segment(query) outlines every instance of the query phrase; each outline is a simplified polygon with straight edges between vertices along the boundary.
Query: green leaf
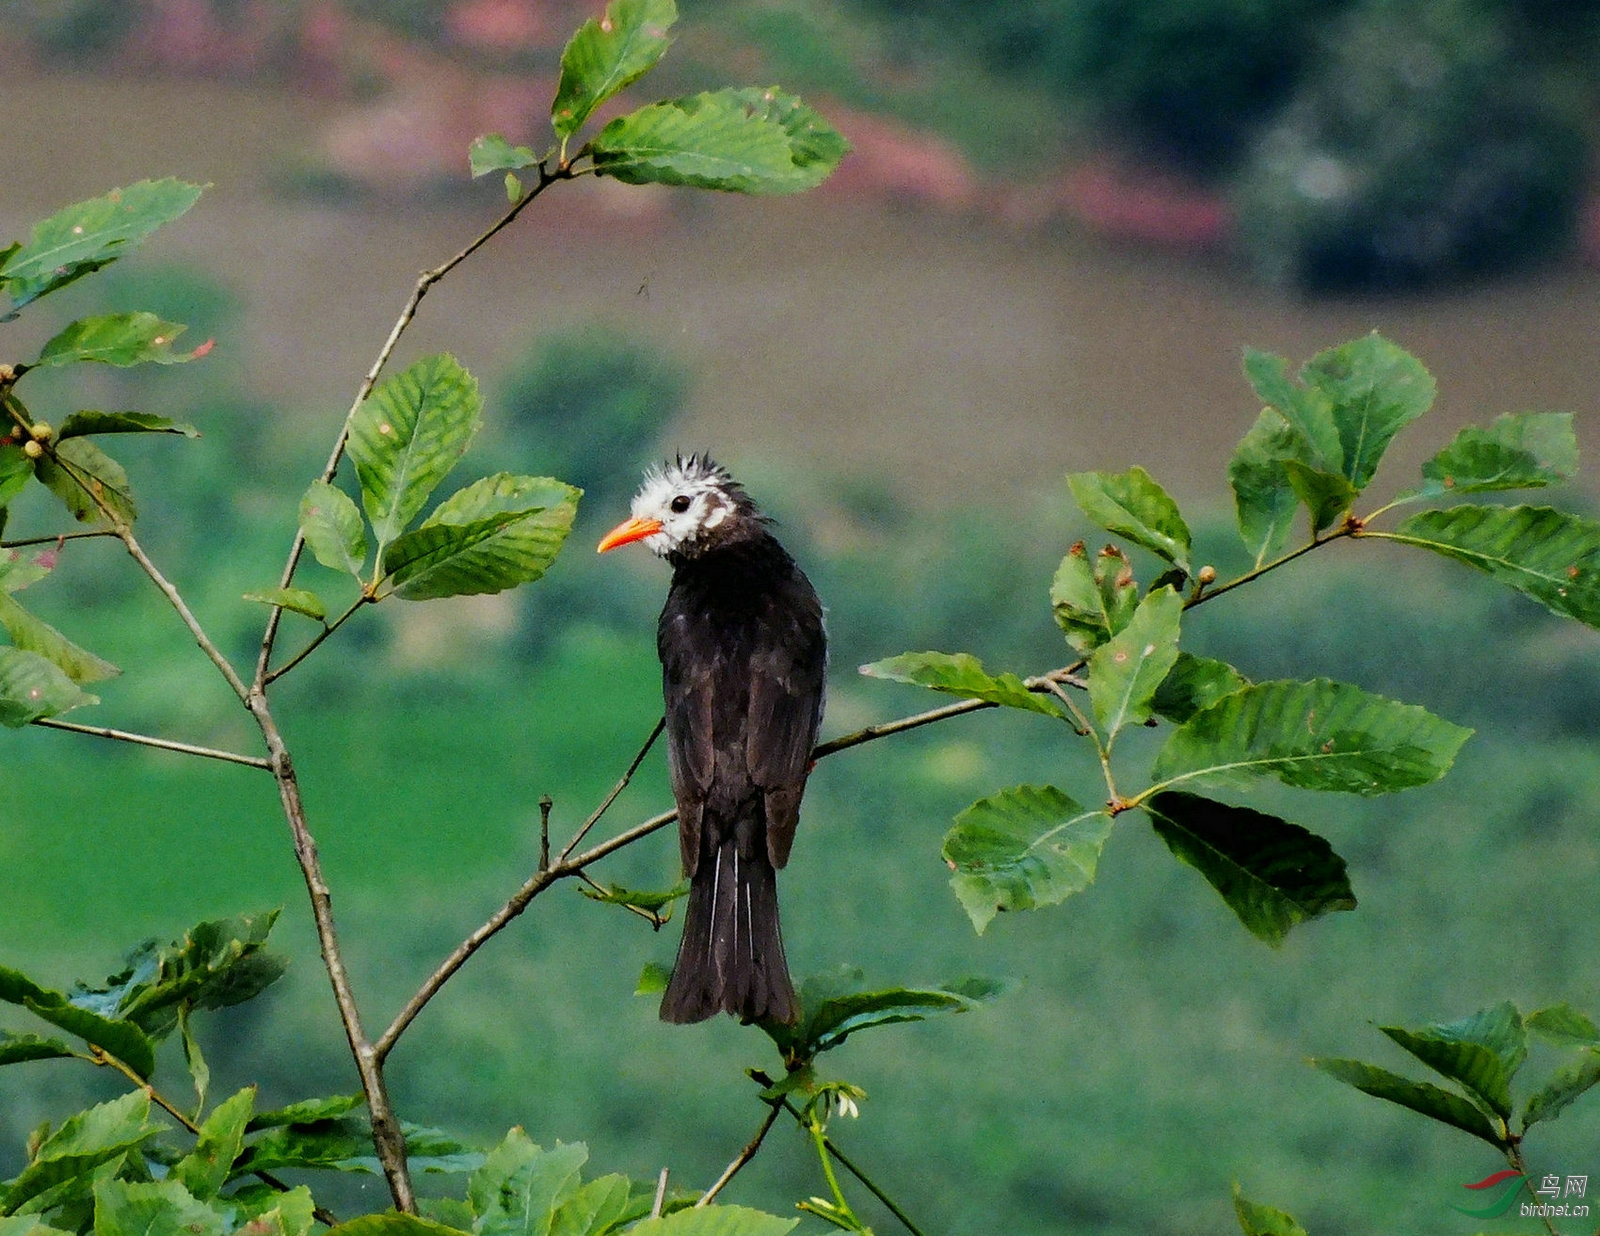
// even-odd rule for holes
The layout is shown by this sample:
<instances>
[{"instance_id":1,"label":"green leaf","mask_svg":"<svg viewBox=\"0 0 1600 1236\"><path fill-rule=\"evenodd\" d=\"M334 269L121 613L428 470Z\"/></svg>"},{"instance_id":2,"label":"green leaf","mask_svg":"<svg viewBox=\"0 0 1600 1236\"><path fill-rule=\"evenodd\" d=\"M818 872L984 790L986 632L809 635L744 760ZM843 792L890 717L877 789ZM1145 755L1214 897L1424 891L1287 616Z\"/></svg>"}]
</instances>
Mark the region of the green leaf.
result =
<instances>
[{"instance_id":1,"label":"green leaf","mask_svg":"<svg viewBox=\"0 0 1600 1236\"><path fill-rule=\"evenodd\" d=\"M1056 716L1062 715L1057 707L1041 695L1030 692L1018 677L1009 673L992 676L985 672L979 659L967 653L952 654L930 651L905 653L860 667L860 673L876 678L922 686L947 693L1000 705Z\"/></svg>"},{"instance_id":2,"label":"green leaf","mask_svg":"<svg viewBox=\"0 0 1600 1236\"><path fill-rule=\"evenodd\" d=\"M1459 494L1545 487L1571 479L1578 467L1578 448L1570 413L1503 414L1486 428L1472 426L1462 429L1453 442L1421 466L1425 484L1404 496L1437 497L1449 492Z\"/></svg>"},{"instance_id":3,"label":"green leaf","mask_svg":"<svg viewBox=\"0 0 1600 1236\"><path fill-rule=\"evenodd\" d=\"M365 565L368 547L361 515L353 500L341 490L323 480L313 480L301 500L299 507L299 526L317 561L328 568L359 577Z\"/></svg>"},{"instance_id":4,"label":"green leaf","mask_svg":"<svg viewBox=\"0 0 1600 1236\"><path fill-rule=\"evenodd\" d=\"M168 178L157 181L142 181L101 197L73 204L35 226L29 242L0 254L0 282L16 309L121 257L156 228L179 217L195 203L203 187Z\"/></svg>"},{"instance_id":5,"label":"green leaf","mask_svg":"<svg viewBox=\"0 0 1600 1236\"><path fill-rule=\"evenodd\" d=\"M815 112L777 88L723 89L651 105L612 121L580 152L592 155L596 172L630 183L660 183L757 194L801 192L816 186L832 172L849 148L848 143Z\"/></svg>"},{"instance_id":6,"label":"green leaf","mask_svg":"<svg viewBox=\"0 0 1600 1236\"><path fill-rule=\"evenodd\" d=\"M1297 460L1290 459L1283 462L1283 469L1293 491L1308 509L1313 533L1319 533L1330 527L1350 510L1359 492L1345 477L1337 473L1315 469Z\"/></svg>"},{"instance_id":7,"label":"green leaf","mask_svg":"<svg viewBox=\"0 0 1600 1236\"><path fill-rule=\"evenodd\" d=\"M278 606L318 621L325 621L327 614L326 604L314 593L305 589L273 587L248 591L242 595L242 599L271 606Z\"/></svg>"},{"instance_id":8,"label":"green leaf","mask_svg":"<svg viewBox=\"0 0 1600 1236\"><path fill-rule=\"evenodd\" d=\"M154 1046L150 1039L138 1026L126 1021L107 1018L68 1001L53 991L46 1000L30 999L24 1001L25 1007L43 1020L81 1038L120 1060L142 1078L148 1079L155 1070Z\"/></svg>"},{"instance_id":9,"label":"green leaf","mask_svg":"<svg viewBox=\"0 0 1600 1236\"><path fill-rule=\"evenodd\" d=\"M583 1143L560 1145L546 1152L530 1140L521 1128L513 1128L499 1146L490 1151L481 1167L468 1179L467 1199L478 1219L475 1229L477 1236L548 1236L554 1211L577 1192L579 1173L589 1154Z\"/></svg>"},{"instance_id":10,"label":"green leaf","mask_svg":"<svg viewBox=\"0 0 1600 1236\"><path fill-rule=\"evenodd\" d=\"M85 1175L101 1164L116 1159L163 1130L163 1126L149 1122L150 1097L142 1090L134 1090L116 1099L95 1106L71 1116L39 1146L22 1172L8 1184L0 1198L0 1207L13 1213L29 1200L62 1183Z\"/></svg>"},{"instance_id":11,"label":"green leaf","mask_svg":"<svg viewBox=\"0 0 1600 1236\"><path fill-rule=\"evenodd\" d=\"M1220 699L1248 685L1248 681L1232 666L1219 660L1201 657L1180 651L1175 663L1156 691L1151 706L1155 714L1179 724L1184 723L1197 712L1212 705Z\"/></svg>"},{"instance_id":12,"label":"green leaf","mask_svg":"<svg viewBox=\"0 0 1600 1236\"><path fill-rule=\"evenodd\" d=\"M104 514L91 495L97 495L124 523L132 524L137 513L126 473L122 467L88 439L79 437L66 440L56 444L53 457L48 453L36 462L36 474L39 480L62 500L74 517L81 522L96 522L104 520Z\"/></svg>"},{"instance_id":13,"label":"green leaf","mask_svg":"<svg viewBox=\"0 0 1600 1236\"><path fill-rule=\"evenodd\" d=\"M44 656L59 668L75 683L80 685L110 679L120 674L118 667L79 647L54 628L26 610L11 597L8 591L0 590L0 625L4 626L14 646Z\"/></svg>"},{"instance_id":14,"label":"green leaf","mask_svg":"<svg viewBox=\"0 0 1600 1236\"><path fill-rule=\"evenodd\" d=\"M600 890L581 885L579 891L586 897L603 903L624 905L655 912L667 906L672 902L687 895L690 888L689 881L683 880L669 889L658 891L628 889L616 884L611 884Z\"/></svg>"},{"instance_id":15,"label":"green leaf","mask_svg":"<svg viewBox=\"0 0 1600 1236\"><path fill-rule=\"evenodd\" d=\"M1425 548L1480 569L1501 583L1528 595L1554 612L1600 628L1600 522L1545 507L1463 505L1444 510L1423 511L1402 522L1394 532L1376 535Z\"/></svg>"},{"instance_id":16,"label":"green leaf","mask_svg":"<svg viewBox=\"0 0 1600 1236\"><path fill-rule=\"evenodd\" d=\"M365 1215L328 1229L327 1236L463 1236L459 1229L413 1215L392 1211L382 1213Z\"/></svg>"},{"instance_id":17,"label":"green leaf","mask_svg":"<svg viewBox=\"0 0 1600 1236\"><path fill-rule=\"evenodd\" d=\"M24 452L22 446L0 440L0 509L4 508L8 503L24 490L27 482L34 473L34 463Z\"/></svg>"},{"instance_id":18,"label":"green leaf","mask_svg":"<svg viewBox=\"0 0 1600 1236\"><path fill-rule=\"evenodd\" d=\"M15 550L7 551L0 550L0 588L9 593L17 592L47 577L55 564L56 551L52 549L35 555L25 561L20 551Z\"/></svg>"},{"instance_id":19,"label":"green leaf","mask_svg":"<svg viewBox=\"0 0 1600 1236\"><path fill-rule=\"evenodd\" d=\"M97 316L74 321L45 344L34 366L40 368L58 367L81 362L98 362L120 367L128 367L145 363L169 364L186 362L204 355L211 349L210 341L189 353L177 353L172 350L173 341L187 329L184 325L163 321L152 313L142 312Z\"/></svg>"},{"instance_id":20,"label":"green leaf","mask_svg":"<svg viewBox=\"0 0 1600 1236\"><path fill-rule=\"evenodd\" d=\"M200 1045L193 1033L191 1017L185 1004L178 1007L178 1025L185 1062L194 1084L197 1098L197 1110L204 1110L210 1083L210 1070Z\"/></svg>"},{"instance_id":21,"label":"green leaf","mask_svg":"<svg viewBox=\"0 0 1600 1236\"><path fill-rule=\"evenodd\" d=\"M72 1236L69 1233L48 1225L36 1213L12 1216L0 1217L0 1236Z\"/></svg>"},{"instance_id":22,"label":"green leaf","mask_svg":"<svg viewBox=\"0 0 1600 1236\"><path fill-rule=\"evenodd\" d=\"M1189 573L1190 531L1176 504L1167 493L1143 468L1136 466L1123 473L1075 473L1066 478L1074 498L1086 516L1107 530L1126 537Z\"/></svg>"},{"instance_id":23,"label":"green leaf","mask_svg":"<svg viewBox=\"0 0 1600 1236\"><path fill-rule=\"evenodd\" d=\"M233 1164L242 1151L245 1128L253 1110L256 1092L254 1087L246 1087L218 1105L202 1125L194 1149L171 1167L170 1178L179 1182L196 1198L207 1200L215 1197L229 1178Z\"/></svg>"},{"instance_id":24,"label":"green leaf","mask_svg":"<svg viewBox=\"0 0 1600 1236\"><path fill-rule=\"evenodd\" d=\"M247 1125L247 1131L255 1132L263 1129L315 1123L339 1118L363 1106L366 1102L363 1095L356 1094L309 1099L281 1108L253 1114Z\"/></svg>"},{"instance_id":25,"label":"green leaf","mask_svg":"<svg viewBox=\"0 0 1600 1236\"><path fill-rule=\"evenodd\" d=\"M1447 1078L1457 1082L1477 1096L1502 1118L1510 1117L1510 1082L1526 1056L1526 1034L1519 1011L1509 1000L1455 1022L1430 1024L1413 1030L1395 1026L1380 1026L1381 1031L1418 1059Z\"/></svg>"},{"instance_id":26,"label":"green leaf","mask_svg":"<svg viewBox=\"0 0 1600 1236\"><path fill-rule=\"evenodd\" d=\"M373 1168L370 1126L365 1120L351 1117L285 1125L267 1129L247 1145L234 1164L231 1175L239 1176L262 1171L274 1171L285 1168L334 1170L350 1172L371 1172Z\"/></svg>"},{"instance_id":27,"label":"green leaf","mask_svg":"<svg viewBox=\"0 0 1600 1236\"><path fill-rule=\"evenodd\" d=\"M494 171L524 168L538 163L538 157L531 148L524 146L514 146L499 133L477 137L469 146L469 165L472 177L476 178Z\"/></svg>"},{"instance_id":28,"label":"green leaf","mask_svg":"<svg viewBox=\"0 0 1600 1236\"><path fill-rule=\"evenodd\" d=\"M1050 597L1054 616L1071 646L1081 652L1087 652L1104 643L1125 627L1138 604L1138 589L1128 557L1115 546L1107 546L1097 554L1091 565L1082 541L1074 544L1062 561L1052 582Z\"/></svg>"},{"instance_id":29,"label":"green leaf","mask_svg":"<svg viewBox=\"0 0 1600 1236\"><path fill-rule=\"evenodd\" d=\"M53 717L77 707L99 703L98 698L81 690L58 666L38 653L10 647L0 647L0 725L16 728L45 717Z\"/></svg>"},{"instance_id":30,"label":"green leaf","mask_svg":"<svg viewBox=\"0 0 1600 1236\"><path fill-rule=\"evenodd\" d=\"M975 802L957 816L943 843L943 856L954 872L950 884L980 935L998 912L1030 909L1059 903L1086 888L1094 880L1099 855L1111 831L1112 820L1104 810L1086 810L1055 787L1023 785L1007 789Z\"/></svg>"},{"instance_id":31,"label":"green leaf","mask_svg":"<svg viewBox=\"0 0 1600 1236\"><path fill-rule=\"evenodd\" d=\"M628 1230L629 1236L783 1236L797 1226L800 1220L781 1218L746 1207L713 1205L706 1207L681 1210L658 1218L646 1218Z\"/></svg>"},{"instance_id":32,"label":"green leaf","mask_svg":"<svg viewBox=\"0 0 1600 1236\"><path fill-rule=\"evenodd\" d=\"M235 1230L236 1236L309 1236L315 1222L315 1204L309 1188L302 1185L284 1192L263 1185L253 1189L237 1189L224 1200L235 1210L236 1217L245 1220Z\"/></svg>"},{"instance_id":33,"label":"green leaf","mask_svg":"<svg viewBox=\"0 0 1600 1236\"><path fill-rule=\"evenodd\" d=\"M0 1066L29 1061L70 1057L76 1054L70 1046L61 1040L33 1035L17 1035L0 1030Z\"/></svg>"},{"instance_id":34,"label":"green leaf","mask_svg":"<svg viewBox=\"0 0 1600 1236\"><path fill-rule=\"evenodd\" d=\"M1151 716L1154 693L1177 662L1179 626L1184 606L1182 597L1169 586L1149 592L1123 630L1095 651L1089 661L1089 694L1092 707L1109 743L1124 726L1141 724Z\"/></svg>"},{"instance_id":35,"label":"green leaf","mask_svg":"<svg viewBox=\"0 0 1600 1236\"><path fill-rule=\"evenodd\" d=\"M595 109L649 71L671 45L667 32L678 18L674 0L611 0L603 19L586 21L567 44L562 57L560 79L551 114L557 136L564 143L586 122Z\"/></svg>"},{"instance_id":36,"label":"green leaf","mask_svg":"<svg viewBox=\"0 0 1600 1236\"><path fill-rule=\"evenodd\" d=\"M1354 909L1356 904L1343 861L1323 838L1278 817L1184 793L1169 792L1156 795L1144 805L1156 832L1179 860L1197 869L1252 934L1276 947L1296 924L1336 911Z\"/></svg>"},{"instance_id":37,"label":"green leaf","mask_svg":"<svg viewBox=\"0 0 1600 1236\"><path fill-rule=\"evenodd\" d=\"M1436 391L1434 379L1416 358L1375 332L1318 354L1302 369L1302 378L1328 400L1341 443L1342 474L1358 492L1369 484L1383 455L1396 432L1431 408Z\"/></svg>"},{"instance_id":38,"label":"green leaf","mask_svg":"<svg viewBox=\"0 0 1600 1236\"><path fill-rule=\"evenodd\" d=\"M476 381L448 354L424 358L380 385L357 411L350 428L349 449L361 486L363 503L381 553L413 520L437 485L465 451L480 425L481 400Z\"/></svg>"},{"instance_id":39,"label":"green leaf","mask_svg":"<svg viewBox=\"0 0 1600 1236\"><path fill-rule=\"evenodd\" d=\"M57 434L58 439L98 434L141 433L161 433L174 434L197 439L200 432L191 425L157 415L133 412L105 412L87 410L68 415Z\"/></svg>"},{"instance_id":40,"label":"green leaf","mask_svg":"<svg viewBox=\"0 0 1600 1236\"><path fill-rule=\"evenodd\" d=\"M920 1021L933 1016L971 1011L993 1000L1006 989L1003 984L970 980L938 988L924 989L896 987L878 990L858 990L863 974L853 967L840 967L837 971L807 978L800 989L801 1018L796 1026L762 1023L762 1028L782 1050L807 1057L838 1047L853 1033L874 1027Z\"/></svg>"},{"instance_id":41,"label":"green leaf","mask_svg":"<svg viewBox=\"0 0 1600 1236\"><path fill-rule=\"evenodd\" d=\"M390 578L395 595L411 600L497 592L539 579L558 555L571 528L581 491L553 479L498 473L469 485L442 503L419 528L397 539L383 555L383 570Z\"/></svg>"},{"instance_id":42,"label":"green leaf","mask_svg":"<svg viewBox=\"0 0 1600 1236\"><path fill-rule=\"evenodd\" d=\"M1292 427L1278 411L1264 407L1256 423L1237 446L1228 466L1228 479L1233 490L1238 525L1242 541L1258 566L1282 553L1288 542L1301 498L1290 481L1286 462L1308 463L1313 452L1300 432Z\"/></svg>"},{"instance_id":43,"label":"green leaf","mask_svg":"<svg viewBox=\"0 0 1600 1236\"><path fill-rule=\"evenodd\" d=\"M1555 1044L1564 1046L1577 1045L1589 1047L1600 1047L1600 1030L1591 1019L1568 1004L1562 1003L1530 1013L1525 1020L1526 1027Z\"/></svg>"},{"instance_id":44,"label":"green leaf","mask_svg":"<svg viewBox=\"0 0 1600 1236\"><path fill-rule=\"evenodd\" d=\"M1255 392L1264 404L1279 413L1298 435L1306 447L1308 465L1321 470L1338 471L1343 459L1343 446L1330 402L1322 391L1299 384L1289 376L1287 359L1247 347L1244 356L1244 371Z\"/></svg>"},{"instance_id":45,"label":"green leaf","mask_svg":"<svg viewBox=\"0 0 1600 1236\"><path fill-rule=\"evenodd\" d=\"M1309 1061L1314 1067L1363 1092L1408 1108L1432 1119L1471 1134L1503 1151L1506 1144L1482 1111L1464 1098L1430 1083L1413 1081L1376 1066L1349 1059L1316 1058Z\"/></svg>"},{"instance_id":46,"label":"green leaf","mask_svg":"<svg viewBox=\"0 0 1600 1236\"><path fill-rule=\"evenodd\" d=\"M143 1182L106 1179L97 1181L95 1187L95 1236L222 1236L229 1226L224 1214L195 1198L177 1181Z\"/></svg>"},{"instance_id":47,"label":"green leaf","mask_svg":"<svg viewBox=\"0 0 1600 1236\"><path fill-rule=\"evenodd\" d=\"M1305 1230L1287 1213L1272 1207L1256 1203L1245 1197L1236 1181L1233 1186L1233 1197L1236 1215L1245 1236L1307 1236Z\"/></svg>"},{"instance_id":48,"label":"green leaf","mask_svg":"<svg viewBox=\"0 0 1600 1236\"><path fill-rule=\"evenodd\" d=\"M1523 1131L1536 1122L1554 1120L1574 1101L1600 1081L1600 1051L1585 1050L1577 1059L1561 1065L1542 1087L1529 1097L1525 1105L1522 1120Z\"/></svg>"},{"instance_id":49,"label":"green leaf","mask_svg":"<svg viewBox=\"0 0 1600 1236\"><path fill-rule=\"evenodd\" d=\"M621 1174L610 1174L585 1183L554 1211L549 1236L600 1236L620 1224L629 1213L632 1188L630 1180Z\"/></svg>"},{"instance_id":50,"label":"green leaf","mask_svg":"<svg viewBox=\"0 0 1600 1236\"><path fill-rule=\"evenodd\" d=\"M1193 780L1219 785L1248 786L1255 778L1269 774L1295 787L1373 795L1429 783L1444 775L1471 731L1438 718L1421 707L1396 703L1347 684L1321 679L1306 682L1278 681L1246 686L1198 712L1174 732L1158 757L1152 775L1165 786Z\"/></svg>"}]
</instances>

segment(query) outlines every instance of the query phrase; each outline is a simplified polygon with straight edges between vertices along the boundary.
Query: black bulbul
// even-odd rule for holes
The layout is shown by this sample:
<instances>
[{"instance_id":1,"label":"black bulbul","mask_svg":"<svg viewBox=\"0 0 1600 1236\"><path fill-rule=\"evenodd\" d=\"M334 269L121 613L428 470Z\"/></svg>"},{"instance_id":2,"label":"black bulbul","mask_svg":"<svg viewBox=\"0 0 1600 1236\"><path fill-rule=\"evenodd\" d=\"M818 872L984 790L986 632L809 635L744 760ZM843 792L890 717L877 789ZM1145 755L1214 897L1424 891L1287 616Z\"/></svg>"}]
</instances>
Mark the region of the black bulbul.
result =
<instances>
[{"instance_id":1,"label":"black bulbul","mask_svg":"<svg viewBox=\"0 0 1600 1236\"><path fill-rule=\"evenodd\" d=\"M789 857L823 709L826 647L821 603L807 577L769 531L769 522L729 473L704 455L691 455L649 472L631 505L632 515L599 542L600 553L638 540L673 566L672 582L658 627L670 779L677 805L682 866L691 883L681 944L659 1015L670 1023L698 1022L724 1010L743 1019L794 1023L800 1013L788 971L779 925L775 875Z\"/></svg>"}]
</instances>

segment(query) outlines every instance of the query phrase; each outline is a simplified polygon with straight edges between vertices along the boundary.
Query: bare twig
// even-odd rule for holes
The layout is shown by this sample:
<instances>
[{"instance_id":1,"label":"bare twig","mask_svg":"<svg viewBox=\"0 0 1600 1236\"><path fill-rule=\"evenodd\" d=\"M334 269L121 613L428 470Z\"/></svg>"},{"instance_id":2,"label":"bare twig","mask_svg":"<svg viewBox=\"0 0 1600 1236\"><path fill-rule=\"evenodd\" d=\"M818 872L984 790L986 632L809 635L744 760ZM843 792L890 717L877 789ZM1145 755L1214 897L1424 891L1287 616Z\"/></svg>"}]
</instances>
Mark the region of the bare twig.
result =
<instances>
[{"instance_id":1,"label":"bare twig","mask_svg":"<svg viewBox=\"0 0 1600 1236\"><path fill-rule=\"evenodd\" d=\"M364 593L330 624L324 624L323 629L314 637L297 653L281 666L265 674L262 680L262 686L267 685L291 671L327 639L331 636L364 605L372 602L374 598Z\"/></svg>"},{"instance_id":2,"label":"bare twig","mask_svg":"<svg viewBox=\"0 0 1600 1236\"><path fill-rule=\"evenodd\" d=\"M656 724L625 772L563 849L558 857L558 862L564 862L576 847L610 807L630 782L664 728L665 720L664 716ZM541 867L548 866L548 861L543 861Z\"/></svg>"},{"instance_id":3,"label":"bare twig","mask_svg":"<svg viewBox=\"0 0 1600 1236\"><path fill-rule=\"evenodd\" d=\"M97 538L114 538L119 535L113 527L36 536L7 541L0 541L0 549L13 549L46 544L59 544L67 541Z\"/></svg>"},{"instance_id":4,"label":"bare twig","mask_svg":"<svg viewBox=\"0 0 1600 1236\"><path fill-rule=\"evenodd\" d=\"M769 1104L769 1112L751 1140L729 1164L720 1176L695 1204L696 1208L707 1206L748 1162L755 1156L782 1109L782 1104L775 1102Z\"/></svg>"},{"instance_id":5,"label":"bare twig","mask_svg":"<svg viewBox=\"0 0 1600 1236\"><path fill-rule=\"evenodd\" d=\"M664 1203L668 1179L668 1169L664 1166L660 1171L650 1217L659 1219Z\"/></svg>"},{"instance_id":6,"label":"bare twig","mask_svg":"<svg viewBox=\"0 0 1600 1236\"><path fill-rule=\"evenodd\" d=\"M171 740L109 728L62 721L54 718L39 718L32 723L42 727L94 736L267 770L271 770L271 762L267 759Z\"/></svg>"}]
</instances>

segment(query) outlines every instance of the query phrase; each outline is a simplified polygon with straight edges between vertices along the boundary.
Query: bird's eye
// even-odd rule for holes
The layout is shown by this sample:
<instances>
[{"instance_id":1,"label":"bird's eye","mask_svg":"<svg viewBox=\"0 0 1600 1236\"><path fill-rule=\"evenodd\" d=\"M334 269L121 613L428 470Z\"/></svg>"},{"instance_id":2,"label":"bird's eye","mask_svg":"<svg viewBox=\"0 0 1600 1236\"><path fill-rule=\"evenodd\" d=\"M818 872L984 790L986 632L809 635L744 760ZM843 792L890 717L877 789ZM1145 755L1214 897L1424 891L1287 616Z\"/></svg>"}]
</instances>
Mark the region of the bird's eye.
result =
<instances>
[{"instance_id":1,"label":"bird's eye","mask_svg":"<svg viewBox=\"0 0 1600 1236\"><path fill-rule=\"evenodd\" d=\"M691 504L691 500L689 496L680 494L674 497L670 503L670 510L674 513L680 514L686 512L689 508Z\"/></svg>"}]
</instances>

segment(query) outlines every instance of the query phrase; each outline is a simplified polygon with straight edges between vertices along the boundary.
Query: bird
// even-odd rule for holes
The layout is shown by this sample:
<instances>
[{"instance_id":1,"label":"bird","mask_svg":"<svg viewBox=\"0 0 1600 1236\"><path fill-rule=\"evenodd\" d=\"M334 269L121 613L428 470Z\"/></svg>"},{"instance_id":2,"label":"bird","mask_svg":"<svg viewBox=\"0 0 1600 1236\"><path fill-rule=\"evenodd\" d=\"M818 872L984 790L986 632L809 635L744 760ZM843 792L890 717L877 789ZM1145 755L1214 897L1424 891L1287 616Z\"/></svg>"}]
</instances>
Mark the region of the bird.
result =
<instances>
[{"instance_id":1,"label":"bird","mask_svg":"<svg viewBox=\"0 0 1600 1236\"><path fill-rule=\"evenodd\" d=\"M690 881L682 938L659 1014L668 1023L697 1023L724 1011L748 1022L796 1023L800 1013L781 937L775 873L788 862L824 707L827 652L822 603L807 576L770 531L771 522L726 469L703 453L677 458L647 472L626 519L599 541L601 554L637 541L672 565L673 575L656 634L662 670L669 779L676 803L682 869Z\"/></svg>"}]
</instances>

